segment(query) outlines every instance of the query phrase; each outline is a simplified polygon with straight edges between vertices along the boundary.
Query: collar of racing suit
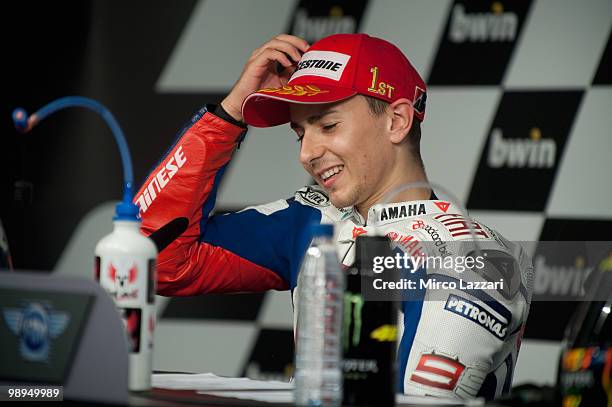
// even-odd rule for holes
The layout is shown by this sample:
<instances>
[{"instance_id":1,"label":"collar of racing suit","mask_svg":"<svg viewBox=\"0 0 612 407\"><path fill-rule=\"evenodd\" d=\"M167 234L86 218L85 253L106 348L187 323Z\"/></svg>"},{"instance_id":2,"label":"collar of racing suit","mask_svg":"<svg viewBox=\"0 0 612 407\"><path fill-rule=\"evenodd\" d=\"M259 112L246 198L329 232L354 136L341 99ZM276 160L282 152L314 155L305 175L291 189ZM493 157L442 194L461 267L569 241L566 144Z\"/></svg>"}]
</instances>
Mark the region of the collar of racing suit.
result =
<instances>
[{"instance_id":1,"label":"collar of racing suit","mask_svg":"<svg viewBox=\"0 0 612 407\"><path fill-rule=\"evenodd\" d=\"M367 226L367 222L359 212L353 207L348 207L340 210L343 214L341 220L346 220L351 219L355 223L360 226ZM413 204L416 202L424 202L422 201L407 201L409 202L397 203L391 203L384 205L379 204L372 207L368 212L368 219L374 219L376 216L376 208L380 208L395 207L399 205L405 206ZM438 197L432 189L429 199L431 201L438 200Z\"/></svg>"}]
</instances>

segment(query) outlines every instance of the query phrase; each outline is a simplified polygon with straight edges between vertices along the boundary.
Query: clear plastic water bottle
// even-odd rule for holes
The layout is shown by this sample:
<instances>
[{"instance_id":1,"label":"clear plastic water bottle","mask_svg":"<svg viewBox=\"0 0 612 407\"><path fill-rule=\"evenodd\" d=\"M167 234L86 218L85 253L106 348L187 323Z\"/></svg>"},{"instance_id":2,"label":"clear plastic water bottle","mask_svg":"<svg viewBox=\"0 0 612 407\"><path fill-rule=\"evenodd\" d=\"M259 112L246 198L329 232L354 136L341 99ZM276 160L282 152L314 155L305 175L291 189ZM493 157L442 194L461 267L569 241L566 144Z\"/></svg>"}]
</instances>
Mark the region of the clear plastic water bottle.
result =
<instances>
[{"instance_id":1,"label":"clear plastic water bottle","mask_svg":"<svg viewBox=\"0 0 612 407\"><path fill-rule=\"evenodd\" d=\"M342 400L342 355L341 351L344 284L344 276L339 264L333 239L333 226L314 224L310 229L313 240L305 255L298 279L297 296L297 331L295 385L295 404L303 406L327 406L340 405Z\"/></svg>"}]
</instances>

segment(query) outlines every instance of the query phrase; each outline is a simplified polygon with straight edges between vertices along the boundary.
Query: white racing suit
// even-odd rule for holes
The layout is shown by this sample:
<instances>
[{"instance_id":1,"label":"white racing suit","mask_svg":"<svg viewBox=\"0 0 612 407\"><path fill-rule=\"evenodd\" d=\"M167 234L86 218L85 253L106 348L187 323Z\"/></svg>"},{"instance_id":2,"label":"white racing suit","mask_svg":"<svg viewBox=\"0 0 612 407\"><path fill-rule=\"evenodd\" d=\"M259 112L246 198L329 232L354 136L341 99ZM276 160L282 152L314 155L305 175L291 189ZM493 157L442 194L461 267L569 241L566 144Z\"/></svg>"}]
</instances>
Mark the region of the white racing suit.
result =
<instances>
[{"instance_id":1,"label":"white racing suit","mask_svg":"<svg viewBox=\"0 0 612 407\"><path fill-rule=\"evenodd\" d=\"M150 234L172 221L180 220L186 226L158 255L158 294L172 296L185 296L216 292L257 292L273 289L295 291L301 261L310 241L307 230L311 222L334 223L339 259L345 267L353 263L355 237L373 232L371 228L354 208L336 209L319 186L308 186L297 191L293 197L223 215L211 215L222 174L246 130L217 117L203 108L195 114L166 155L151 173L136 195L135 202L140 206L144 233ZM497 260L478 272L469 269L460 275L445 269L421 269L413 278L449 283L462 278L472 281L498 281L502 275L507 284L500 290L458 289L444 291L445 298L433 297L434 290L423 288L417 301L403 301L398 354L399 390L407 394L462 398L481 396L492 398L509 391L523 331L529 310L533 270L529 259L520 247L505 240L492 230L459 214L453 204L435 199L375 206L368 214L368 221L377 220L377 232L388 236L407 253L413 253L424 241L443 242L435 247L439 255L442 245L456 256L466 255L457 244L470 236L470 223L482 250L490 250Z\"/></svg>"}]
</instances>

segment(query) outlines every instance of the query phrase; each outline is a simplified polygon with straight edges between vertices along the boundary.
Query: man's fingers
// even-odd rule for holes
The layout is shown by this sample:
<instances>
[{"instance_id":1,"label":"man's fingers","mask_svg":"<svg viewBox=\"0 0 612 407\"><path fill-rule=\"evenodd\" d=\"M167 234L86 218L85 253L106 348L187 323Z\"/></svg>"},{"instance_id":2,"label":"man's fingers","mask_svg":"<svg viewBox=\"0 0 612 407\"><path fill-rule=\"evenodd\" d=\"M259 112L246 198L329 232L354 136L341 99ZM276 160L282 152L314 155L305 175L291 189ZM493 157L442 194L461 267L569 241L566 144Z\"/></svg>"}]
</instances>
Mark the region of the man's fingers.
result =
<instances>
[{"instance_id":1,"label":"man's fingers","mask_svg":"<svg viewBox=\"0 0 612 407\"><path fill-rule=\"evenodd\" d=\"M276 61L282 65L283 67L287 68L293 65L292 61L290 60L284 52L274 49L268 48L262 52L258 58L265 58L266 62L271 61Z\"/></svg>"},{"instance_id":2,"label":"man's fingers","mask_svg":"<svg viewBox=\"0 0 612 407\"><path fill-rule=\"evenodd\" d=\"M287 34L280 34L274 38L276 38L276 39L290 43L302 51L302 53L306 52L308 49L310 45L303 39L299 37Z\"/></svg>"},{"instance_id":3,"label":"man's fingers","mask_svg":"<svg viewBox=\"0 0 612 407\"><path fill-rule=\"evenodd\" d=\"M253 51L245 65L240 77L221 104L235 119L242 120L240 107L248 95L263 86L285 84L296 69L296 64L301 58L302 54L309 49L309 44L301 38L292 35L280 34Z\"/></svg>"},{"instance_id":4,"label":"man's fingers","mask_svg":"<svg viewBox=\"0 0 612 407\"><path fill-rule=\"evenodd\" d=\"M279 50L283 52L296 62L300 59L302 54L301 50L294 45L288 42L276 39L272 39L256 50L251 56L251 60L253 60L260 56L263 52L269 49Z\"/></svg>"},{"instance_id":5,"label":"man's fingers","mask_svg":"<svg viewBox=\"0 0 612 407\"><path fill-rule=\"evenodd\" d=\"M299 61L302 55L302 53L300 49L296 47L291 43L280 40L275 39L268 42L268 47L271 48L282 51L290 57L295 62Z\"/></svg>"},{"instance_id":6,"label":"man's fingers","mask_svg":"<svg viewBox=\"0 0 612 407\"><path fill-rule=\"evenodd\" d=\"M300 58L302 54L308 50L309 44L301 38L296 36L285 34L279 34L279 35L271 39L260 47L252 52L251 58L254 58L261 54L266 48L273 48L280 49L289 54L292 58L297 57L296 62ZM299 56L294 54L294 52L290 52L291 49L295 49L295 52L299 53Z\"/></svg>"}]
</instances>

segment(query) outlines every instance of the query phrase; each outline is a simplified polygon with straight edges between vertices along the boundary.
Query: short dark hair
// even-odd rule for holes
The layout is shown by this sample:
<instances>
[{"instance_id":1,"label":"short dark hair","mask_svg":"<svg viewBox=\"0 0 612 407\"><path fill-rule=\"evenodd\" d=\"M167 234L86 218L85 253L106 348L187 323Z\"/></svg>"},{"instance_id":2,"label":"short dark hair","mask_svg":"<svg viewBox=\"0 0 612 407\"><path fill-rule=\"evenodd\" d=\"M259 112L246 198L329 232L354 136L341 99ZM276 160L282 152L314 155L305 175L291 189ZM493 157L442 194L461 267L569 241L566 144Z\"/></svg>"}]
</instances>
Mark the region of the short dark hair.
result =
<instances>
[{"instance_id":1,"label":"short dark hair","mask_svg":"<svg viewBox=\"0 0 612 407\"><path fill-rule=\"evenodd\" d=\"M420 151L420 146L421 132L420 121L415 116L408 134L408 143L410 150L414 157L424 169L424 166ZM389 106L388 102L369 96L365 96L370 110L371 114L377 117L380 116L386 112Z\"/></svg>"}]
</instances>

